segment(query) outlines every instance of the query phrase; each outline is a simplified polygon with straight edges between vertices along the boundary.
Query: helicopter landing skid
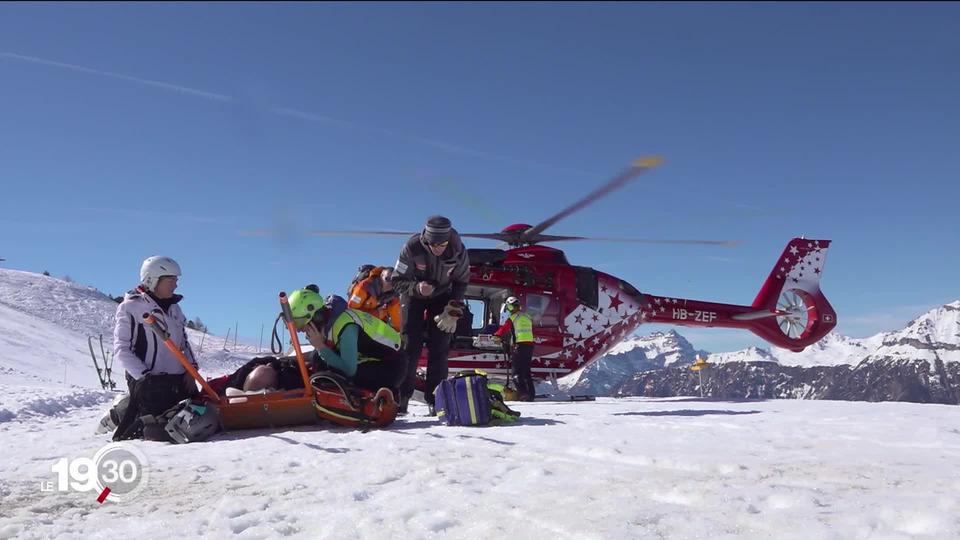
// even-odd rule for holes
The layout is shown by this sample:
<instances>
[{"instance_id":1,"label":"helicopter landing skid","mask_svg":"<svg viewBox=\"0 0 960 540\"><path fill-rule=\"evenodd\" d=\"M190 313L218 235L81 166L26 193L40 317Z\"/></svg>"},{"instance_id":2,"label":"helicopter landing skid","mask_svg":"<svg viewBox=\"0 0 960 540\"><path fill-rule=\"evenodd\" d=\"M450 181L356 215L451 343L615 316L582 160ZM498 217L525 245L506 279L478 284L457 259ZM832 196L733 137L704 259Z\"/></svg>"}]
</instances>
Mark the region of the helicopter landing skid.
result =
<instances>
[{"instance_id":1,"label":"helicopter landing skid","mask_svg":"<svg viewBox=\"0 0 960 540\"><path fill-rule=\"evenodd\" d=\"M591 395L564 395L540 394L535 397L535 402L568 402L591 401L595 401L597 396Z\"/></svg>"}]
</instances>

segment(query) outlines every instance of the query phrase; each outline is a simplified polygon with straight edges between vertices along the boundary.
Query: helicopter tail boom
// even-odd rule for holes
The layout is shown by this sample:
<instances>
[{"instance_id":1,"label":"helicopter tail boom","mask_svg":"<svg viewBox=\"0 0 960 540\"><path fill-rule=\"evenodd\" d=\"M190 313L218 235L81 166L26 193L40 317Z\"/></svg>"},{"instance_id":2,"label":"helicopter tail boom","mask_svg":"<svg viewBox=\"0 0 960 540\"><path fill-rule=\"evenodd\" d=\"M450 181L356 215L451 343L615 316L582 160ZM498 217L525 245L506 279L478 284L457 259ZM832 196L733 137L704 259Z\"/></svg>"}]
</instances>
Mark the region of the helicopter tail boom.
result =
<instances>
[{"instance_id":1,"label":"helicopter tail boom","mask_svg":"<svg viewBox=\"0 0 960 540\"><path fill-rule=\"evenodd\" d=\"M726 327L747 329L774 345L794 351L800 351L820 339L836 326L836 314L820 289L819 284L826 253L831 241L795 238L789 241L751 306L742 306L646 295L650 311L644 313L645 322L660 322L684 326Z\"/></svg>"}]
</instances>

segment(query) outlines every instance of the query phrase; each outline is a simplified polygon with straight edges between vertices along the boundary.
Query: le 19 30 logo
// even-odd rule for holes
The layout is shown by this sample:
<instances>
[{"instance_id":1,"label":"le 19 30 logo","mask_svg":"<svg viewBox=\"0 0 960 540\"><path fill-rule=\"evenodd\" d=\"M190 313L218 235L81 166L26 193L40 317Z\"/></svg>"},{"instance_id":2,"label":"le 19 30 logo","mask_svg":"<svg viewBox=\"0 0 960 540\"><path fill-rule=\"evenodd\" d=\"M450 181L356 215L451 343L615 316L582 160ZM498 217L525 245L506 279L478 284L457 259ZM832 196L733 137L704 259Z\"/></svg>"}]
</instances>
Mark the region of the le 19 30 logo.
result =
<instances>
[{"instance_id":1,"label":"le 19 30 logo","mask_svg":"<svg viewBox=\"0 0 960 540\"><path fill-rule=\"evenodd\" d=\"M50 491L67 492L71 491L86 492L93 491L97 493L97 502L102 503L108 500L112 502L128 501L138 494L147 484L147 459L141 451L132 445L124 443L111 443L98 450L92 459L87 457L69 458L60 458L50 469L57 474L56 486L53 481L41 483L41 491Z\"/></svg>"}]
</instances>

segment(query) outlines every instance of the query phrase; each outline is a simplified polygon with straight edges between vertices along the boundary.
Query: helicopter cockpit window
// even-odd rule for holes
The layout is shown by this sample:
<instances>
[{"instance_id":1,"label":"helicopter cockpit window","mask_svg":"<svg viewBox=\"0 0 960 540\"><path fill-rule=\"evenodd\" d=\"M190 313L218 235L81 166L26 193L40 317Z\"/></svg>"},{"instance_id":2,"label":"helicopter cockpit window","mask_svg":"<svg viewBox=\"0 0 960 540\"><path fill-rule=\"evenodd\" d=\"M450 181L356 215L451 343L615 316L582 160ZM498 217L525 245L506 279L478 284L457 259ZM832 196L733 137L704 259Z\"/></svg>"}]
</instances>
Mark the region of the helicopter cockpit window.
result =
<instances>
[{"instance_id":1,"label":"helicopter cockpit window","mask_svg":"<svg viewBox=\"0 0 960 540\"><path fill-rule=\"evenodd\" d=\"M642 296L639 290L638 290L630 284L622 280L618 280L618 285L620 289L629 295L635 297L640 297Z\"/></svg>"},{"instance_id":2,"label":"helicopter cockpit window","mask_svg":"<svg viewBox=\"0 0 960 540\"><path fill-rule=\"evenodd\" d=\"M506 299L514 293L509 288L498 286L481 286L472 284L467 287L465 298L469 311L474 316L469 328L472 334L482 333L486 334L493 333L500 325L501 310Z\"/></svg>"},{"instance_id":3,"label":"helicopter cockpit window","mask_svg":"<svg viewBox=\"0 0 960 540\"><path fill-rule=\"evenodd\" d=\"M577 299L584 305L596 310L599 302L598 281L596 273L592 268L576 267L576 277Z\"/></svg>"},{"instance_id":4,"label":"helicopter cockpit window","mask_svg":"<svg viewBox=\"0 0 960 540\"><path fill-rule=\"evenodd\" d=\"M533 294L527 294L526 299L525 311L530 315L535 325L540 326L550 326L558 324L558 308L556 302L553 302L551 297L543 295Z\"/></svg>"},{"instance_id":5,"label":"helicopter cockpit window","mask_svg":"<svg viewBox=\"0 0 960 540\"><path fill-rule=\"evenodd\" d=\"M485 323L486 311L485 313L486 302L482 299L467 298L466 301L468 311L472 316L471 330L478 331L483 330Z\"/></svg>"}]
</instances>

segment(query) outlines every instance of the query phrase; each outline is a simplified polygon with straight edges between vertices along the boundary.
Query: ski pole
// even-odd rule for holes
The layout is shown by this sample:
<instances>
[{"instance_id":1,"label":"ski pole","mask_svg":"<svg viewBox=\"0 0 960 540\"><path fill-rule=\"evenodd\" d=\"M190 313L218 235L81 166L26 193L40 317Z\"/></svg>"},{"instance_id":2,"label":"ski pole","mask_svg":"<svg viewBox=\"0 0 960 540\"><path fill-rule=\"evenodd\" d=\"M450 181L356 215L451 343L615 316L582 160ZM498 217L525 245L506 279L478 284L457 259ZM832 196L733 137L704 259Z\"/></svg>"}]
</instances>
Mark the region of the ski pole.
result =
<instances>
[{"instance_id":1,"label":"ski pole","mask_svg":"<svg viewBox=\"0 0 960 540\"><path fill-rule=\"evenodd\" d=\"M164 343L168 349L172 352L188 373L200 384L202 388L214 402L220 403L220 398L217 394L201 376L172 340L168 332L164 328L160 327L155 317L148 313L144 313L143 317L145 322L156 334Z\"/></svg>"},{"instance_id":2,"label":"ski pole","mask_svg":"<svg viewBox=\"0 0 960 540\"><path fill-rule=\"evenodd\" d=\"M296 329L286 293L282 291L279 294L279 299L281 306L281 315L284 320L294 348L302 378L303 378L305 395L307 397L311 396L310 383L309 376Z\"/></svg>"}]
</instances>

